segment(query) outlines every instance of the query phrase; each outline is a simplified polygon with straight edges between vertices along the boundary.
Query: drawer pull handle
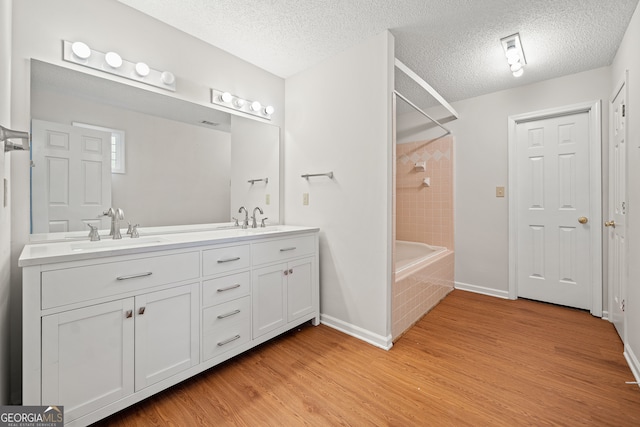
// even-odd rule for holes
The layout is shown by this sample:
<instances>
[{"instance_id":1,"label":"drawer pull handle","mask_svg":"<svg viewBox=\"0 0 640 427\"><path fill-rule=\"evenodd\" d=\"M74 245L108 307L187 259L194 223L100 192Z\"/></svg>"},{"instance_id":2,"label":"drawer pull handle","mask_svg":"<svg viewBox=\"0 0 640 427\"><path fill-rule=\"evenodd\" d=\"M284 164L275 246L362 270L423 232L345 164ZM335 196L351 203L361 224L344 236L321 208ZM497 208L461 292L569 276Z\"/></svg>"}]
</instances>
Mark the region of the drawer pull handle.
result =
<instances>
[{"instance_id":1,"label":"drawer pull handle","mask_svg":"<svg viewBox=\"0 0 640 427\"><path fill-rule=\"evenodd\" d=\"M287 247L285 248L281 248L280 251L281 252L291 251L296 249L296 247Z\"/></svg>"},{"instance_id":2,"label":"drawer pull handle","mask_svg":"<svg viewBox=\"0 0 640 427\"><path fill-rule=\"evenodd\" d=\"M141 273L129 275L121 276L117 277L116 279L120 281L125 280L136 278L149 276L152 275L152 272L144 272L146 273Z\"/></svg>"},{"instance_id":3,"label":"drawer pull handle","mask_svg":"<svg viewBox=\"0 0 640 427\"><path fill-rule=\"evenodd\" d=\"M223 292L238 288L242 285L239 284L236 284L225 288L221 288L217 289L217 292Z\"/></svg>"},{"instance_id":4,"label":"drawer pull handle","mask_svg":"<svg viewBox=\"0 0 640 427\"><path fill-rule=\"evenodd\" d=\"M237 335L233 337L223 341L216 344L219 346L223 346L232 342L238 339L240 339L240 335Z\"/></svg>"},{"instance_id":5,"label":"drawer pull handle","mask_svg":"<svg viewBox=\"0 0 640 427\"><path fill-rule=\"evenodd\" d=\"M216 317L219 319L223 319L237 314L241 312L242 311L238 309L231 312L225 314L219 315Z\"/></svg>"},{"instance_id":6,"label":"drawer pull handle","mask_svg":"<svg viewBox=\"0 0 640 427\"><path fill-rule=\"evenodd\" d=\"M140 315L143 315L145 311L145 307L140 307L138 311L139 316Z\"/></svg>"},{"instance_id":7,"label":"drawer pull handle","mask_svg":"<svg viewBox=\"0 0 640 427\"><path fill-rule=\"evenodd\" d=\"M221 259L217 260L217 263L225 263L240 260L240 257L235 257L233 258Z\"/></svg>"},{"instance_id":8,"label":"drawer pull handle","mask_svg":"<svg viewBox=\"0 0 640 427\"><path fill-rule=\"evenodd\" d=\"M125 314L125 318L131 318L133 315L133 310L127 310Z\"/></svg>"}]
</instances>

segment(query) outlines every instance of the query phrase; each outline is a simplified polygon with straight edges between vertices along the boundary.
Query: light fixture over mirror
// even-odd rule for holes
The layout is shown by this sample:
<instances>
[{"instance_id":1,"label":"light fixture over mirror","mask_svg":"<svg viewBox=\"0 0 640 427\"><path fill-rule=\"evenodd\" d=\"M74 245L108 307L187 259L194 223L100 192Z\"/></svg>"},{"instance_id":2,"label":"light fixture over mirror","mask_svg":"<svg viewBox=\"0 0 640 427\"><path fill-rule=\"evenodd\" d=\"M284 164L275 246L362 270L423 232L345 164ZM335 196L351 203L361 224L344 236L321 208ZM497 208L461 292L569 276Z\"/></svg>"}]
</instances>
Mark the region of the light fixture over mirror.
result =
<instances>
[{"instance_id":1,"label":"light fixture over mirror","mask_svg":"<svg viewBox=\"0 0 640 427\"><path fill-rule=\"evenodd\" d=\"M260 102L255 100L251 101L225 91L220 91L215 89L211 89L211 103L228 108L233 111L238 111L265 119L270 120L275 111L274 107L270 105L263 108L263 106Z\"/></svg>"},{"instance_id":2,"label":"light fixture over mirror","mask_svg":"<svg viewBox=\"0 0 640 427\"><path fill-rule=\"evenodd\" d=\"M133 62L125 60L116 51L110 51L106 53L91 49L87 44L79 41L73 42L63 41L63 59L68 62L73 63L104 72L140 82L156 87L172 91L176 90L175 76L170 71L161 71L150 68L145 62Z\"/></svg>"}]
</instances>

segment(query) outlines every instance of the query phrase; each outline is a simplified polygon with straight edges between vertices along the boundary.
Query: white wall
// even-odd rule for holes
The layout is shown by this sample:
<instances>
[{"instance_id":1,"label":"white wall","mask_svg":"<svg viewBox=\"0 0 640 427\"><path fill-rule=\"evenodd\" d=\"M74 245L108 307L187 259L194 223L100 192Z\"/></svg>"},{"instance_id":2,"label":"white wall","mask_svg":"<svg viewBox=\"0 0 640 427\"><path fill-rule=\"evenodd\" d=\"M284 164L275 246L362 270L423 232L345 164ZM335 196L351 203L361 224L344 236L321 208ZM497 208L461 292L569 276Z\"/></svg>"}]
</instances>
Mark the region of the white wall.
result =
<instances>
[{"instance_id":1,"label":"white wall","mask_svg":"<svg viewBox=\"0 0 640 427\"><path fill-rule=\"evenodd\" d=\"M629 70L629 96L627 100L628 162L628 210L626 238L628 243L627 258L628 262L626 318L627 340L625 352L630 359L635 370L636 378L640 378L640 363L638 359L640 355L640 262L640 202L640 126L640 94L640 51L637 44L640 39L640 5L636 10L613 62L610 85L612 89L619 83L625 71Z\"/></svg>"},{"instance_id":2,"label":"white wall","mask_svg":"<svg viewBox=\"0 0 640 427\"><path fill-rule=\"evenodd\" d=\"M390 320L392 152L391 95L393 88L393 36L385 32L286 80L285 185L285 223L320 227L320 273L322 322L385 348L391 344ZM333 171L336 178L317 177L306 180L299 176L306 173L322 173ZM303 206L303 193L309 193L309 206Z\"/></svg>"},{"instance_id":3,"label":"white wall","mask_svg":"<svg viewBox=\"0 0 640 427\"><path fill-rule=\"evenodd\" d=\"M508 198L495 198L495 186L508 186L508 140L507 117L512 115L596 100L602 100L603 181L603 188L606 188L608 117L607 99L610 93L610 67L606 67L452 103L461 118L446 124L456 137L455 196L455 237L456 259L455 279L458 286L498 296L508 297Z\"/></svg>"},{"instance_id":4,"label":"white wall","mask_svg":"<svg viewBox=\"0 0 640 427\"><path fill-rule=\"evenodd\" d=\"M0 390L0 405L6 405L10 402L9 393L9 354L8 350L10 343L10 318L9 314L10 300L10 239L11 235L10 220L10 207L4 207L4 179L10 180L9 156L4 153L3 144L0 143L0 350ZM0 1L0 95L0 125L7 127L11 126L10 113L11 73L11 16L12 0Z\"/></svg>"},{"instance_id":5,"label":"white wall","mask_svg":"<svg viewBox=\"0 0 640 427\"><path fill-rule=\"evenodd\" d=\"M32 58L164 94L166 91L62 61L62 40L83 41L93 48L103 52L114 50L127 60L142 60L155 69L169 70L175 74L178 90L173 96L209 106L210 98L209 88L227 90L238 95L273 105L276 110L272 122L279 127L284 124L284 80L257 67L113 0L59 0L55 1L21 0L13 4L13 21L11 105L12 125L18 129L28 129L30 117L29 86L30 62ZM12 312L11 377L13 393L18 397L21 371L20 306L21 272L17 265L17 260L24 245L28 241L29 223L29 159L27 155L11 155L11 213L12 223L11 264Z\"/></svg>"},{"instance_id":6,"label":"white wall","mask_svg":"<svg viewBox=\"0 0 640 427\"><path fill-rule=\"evenodd\" d=\"M230 147L231 137L229 133L102 104L52 91L39 91L31 95L31 112L33 118L68 125L78 122L123 130L125 134L126 150L126 174L112 174L112 205L125 211L125 221L141 224L141 227L152 226L229 222L231 159Z\"/></svg>"}]
</instances>

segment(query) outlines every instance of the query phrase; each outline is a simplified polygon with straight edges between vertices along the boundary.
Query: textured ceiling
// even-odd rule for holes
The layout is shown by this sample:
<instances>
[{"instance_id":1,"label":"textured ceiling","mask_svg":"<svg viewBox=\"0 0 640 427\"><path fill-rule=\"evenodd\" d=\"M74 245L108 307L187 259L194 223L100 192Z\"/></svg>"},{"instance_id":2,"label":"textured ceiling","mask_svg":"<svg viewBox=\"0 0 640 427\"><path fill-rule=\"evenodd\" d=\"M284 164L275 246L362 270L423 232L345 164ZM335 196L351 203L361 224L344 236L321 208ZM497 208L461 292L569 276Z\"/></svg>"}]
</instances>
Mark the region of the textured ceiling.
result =
<instances>
[{"instance_id":1,"label":"textured ceiling","mask_svg":"<svg viewBox=\"0 0 640 427\"><path fill-rule=\"evenodd\" d=\"M388 29L394 34L396 57L418 73L450 102L608 65L612 60L639 0L345 0L118 0L128 5L279 76L286 78ZM522 77L514 78L509 71L499 39L520 32L523 47L528 64Z\"/></svg>"}]
</instances>

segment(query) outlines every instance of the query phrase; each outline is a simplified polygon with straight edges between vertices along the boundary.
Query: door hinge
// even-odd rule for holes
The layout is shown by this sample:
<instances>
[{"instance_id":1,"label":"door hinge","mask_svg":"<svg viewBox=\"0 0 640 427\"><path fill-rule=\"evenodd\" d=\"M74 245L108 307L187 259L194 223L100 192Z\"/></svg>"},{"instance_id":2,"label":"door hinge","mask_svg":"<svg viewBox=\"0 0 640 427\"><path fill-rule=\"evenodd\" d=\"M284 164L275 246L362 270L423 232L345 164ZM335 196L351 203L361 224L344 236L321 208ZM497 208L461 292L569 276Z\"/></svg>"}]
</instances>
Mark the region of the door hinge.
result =
<instances>
[{"instance_id":1,"label":"door hinge","mask_svg":"<svg viewBox=\"0 0 640 427\"><path fill-rule=\"evenodd\" d=\"M626 107L625 109L626 105L624 103L622 106L622 117L624 118L626 115Z\"/></svg>"},{"instance_id":2,"label":"door hinge","mask_svg":"<svg viewBox=\"0 0 640 427\"><path fill-rule=\"evenodd\" d=\"M625 302L624 298L621 302L621 303L620 307L622 312L626 311L625 310Z\"/></svg>"}]
</instances>

